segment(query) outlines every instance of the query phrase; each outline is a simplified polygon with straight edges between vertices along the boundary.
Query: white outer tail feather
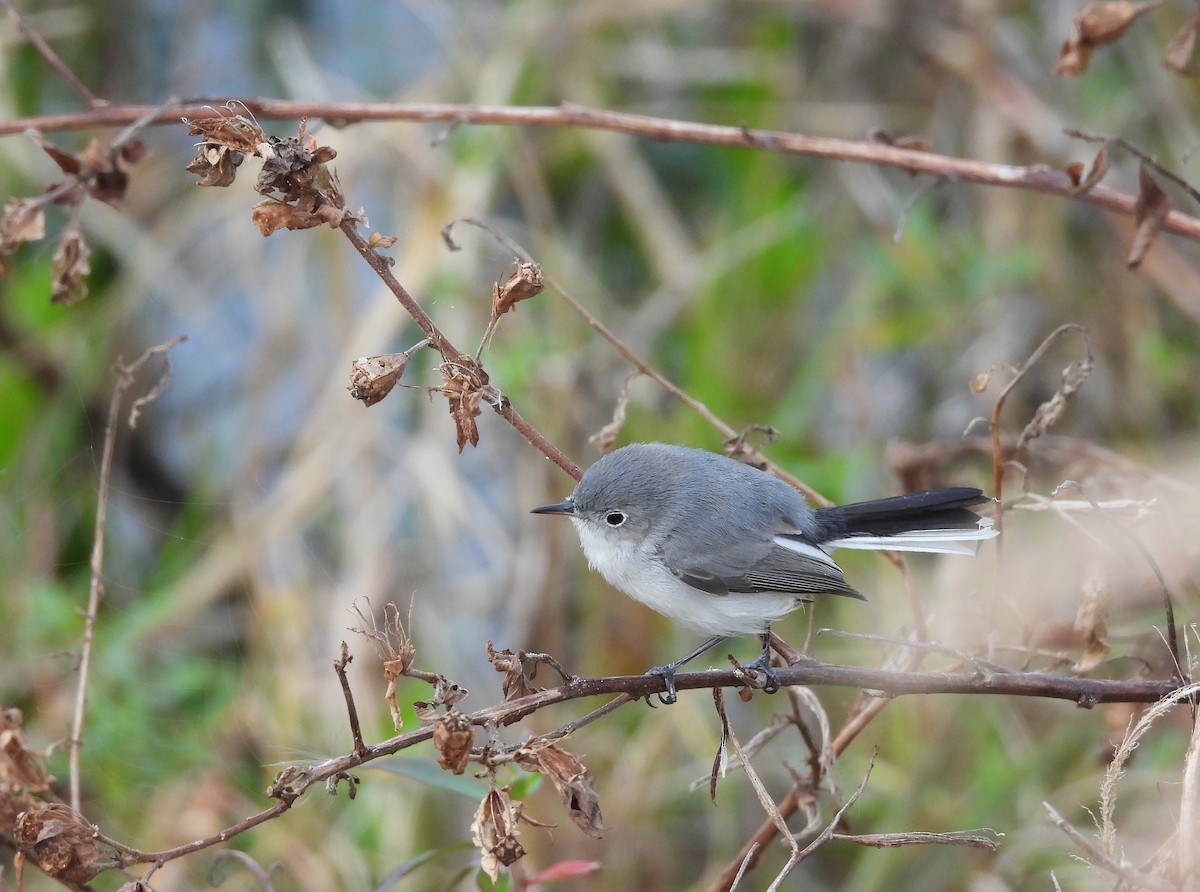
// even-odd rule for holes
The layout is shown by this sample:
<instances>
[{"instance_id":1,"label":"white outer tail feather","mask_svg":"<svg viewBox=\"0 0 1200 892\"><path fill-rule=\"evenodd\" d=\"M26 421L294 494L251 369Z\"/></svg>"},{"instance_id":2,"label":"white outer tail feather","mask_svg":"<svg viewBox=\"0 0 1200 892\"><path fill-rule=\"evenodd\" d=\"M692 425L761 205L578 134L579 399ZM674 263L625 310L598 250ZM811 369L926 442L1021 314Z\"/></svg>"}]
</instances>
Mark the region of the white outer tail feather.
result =
<instances>
[{"instance_id":1,"label":"white outer tail feather","mask_svg":"<svg viewBox=\"0 0 1200 892\"><path fill-rule=\"evenodd\" d=\"M951 529L937 530L917 530L894 536L851 536L824 543L824 547L831 549L836 548L973 555L977 553L978 547L964 544L970 542L978 543L995 537L1000 534L993 528L991 518L981 518L979 527L974 530Z\"/></svg>"}]
</instances>

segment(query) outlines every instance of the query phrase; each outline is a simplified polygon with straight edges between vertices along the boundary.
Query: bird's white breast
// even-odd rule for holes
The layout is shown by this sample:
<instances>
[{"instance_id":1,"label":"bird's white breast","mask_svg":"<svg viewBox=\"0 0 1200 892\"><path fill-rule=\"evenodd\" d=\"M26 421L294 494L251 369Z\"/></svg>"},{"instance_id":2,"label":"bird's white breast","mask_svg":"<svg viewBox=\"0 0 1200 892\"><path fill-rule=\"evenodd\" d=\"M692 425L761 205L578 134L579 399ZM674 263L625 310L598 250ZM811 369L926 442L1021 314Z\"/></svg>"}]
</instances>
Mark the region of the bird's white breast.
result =
<instances>
[{"instance_id":1,"label":"bird's white breast","mask_svg":"<svg viewBox=\"0 0 1200 892\"><path fill-rule=\"evenodd\" d=\"M590 566L602 574L608 582L631 597L683 626L709 636L729 636L764 633L770 624L797 607L801 602L795 595L779 593L734 593L716 595L696 589L682 581L665 566L646 542L606 535L607 531L579 518L571 518Z\"/></svg>"}]
</instances>

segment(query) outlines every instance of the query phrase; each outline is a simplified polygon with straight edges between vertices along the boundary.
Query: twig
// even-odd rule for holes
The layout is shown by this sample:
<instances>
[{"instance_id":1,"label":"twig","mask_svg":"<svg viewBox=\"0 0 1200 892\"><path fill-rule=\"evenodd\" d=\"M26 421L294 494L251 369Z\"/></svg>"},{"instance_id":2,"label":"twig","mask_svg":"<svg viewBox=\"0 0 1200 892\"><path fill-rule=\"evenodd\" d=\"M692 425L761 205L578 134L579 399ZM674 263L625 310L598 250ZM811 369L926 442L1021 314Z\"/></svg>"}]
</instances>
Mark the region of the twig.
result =
<instances>
[{"instance_id":1,"label":"twig","mask_svg":"<svg viewBox=\"0 0 1200 892\"><path fill-rule=\"evenodd\" d=\"M1072 488L1079 492L1095 511L1099 515L1109 522L1133 544L1158 580L1163 597L1164 606L1168 628L1167 643L1175 667L1176 679L1181 685L1190 682L1187 668L1183 665L1172 597L1166 578L1154 557L1133 531L1121 525L1104 510L1077 481L1067 480L1058 486L1051 495L1055 495L1064 488Z\"/></svg>"},{"instance_id":2,"label":"twig","mask_svg":"<svg viewBox=\"0 0 1200 892\"><path fill-rule=\"evenodd\" d=\"M107 509L118 416L122 398L134 381L136 373L154 356L163 355L187 338L178 336L148 350L128 366L121 365L119 357L114 368L117 378L110 400L103 442L98 481L97 504L90 564L90 578L89 595L79 659L79 679L73 713L71 736L68 744L70 801L73 809L80 812L81 793L80 754L87 701L87 689L99 606L104 594L103 573ZM162 391L157 382L148 395L134 404L138 412L146 402ZM135 426L137 415L131 410L130 425Z\"/></svg>"},{"instance_id":3,"label":"twig","mask_svg":"<svg viewBox=\"0 0 1200 892\"><path fill-rule=\"evenodd\" d=\"M926 832L917 831L910 832L867 834L832 834L831 838L835 840L851 842L868 847L881 848L934 844L939 845L953 845L984 849L990 851L997 851L1000 845L995 839L988 837L977 831Z\"/></svg>"},{"instance_id":4,"label":"twig","mask_svg":"<svg viewBox=\"0 0 1200 892\"><path fill-rule=\"evenodd\" d=\"M877 753L877 748L868 763L865 773L859 785L828 823L822 832L802 850L794 850L792 855L768 888L768 892L776 892L783 881L795 867L832 838L835 830L841 823L844 816L862 794L869 780Z\"/></svg>"},{"instance_id":5,"label":"twig","mask_svg":"<svg viewBox=\"0 0 1200 892\"><path fill-rule=\"evenodd\" d=\"M349 653L347 642L343 641L341 645L340 657L333 665L341 686L346 704L355 754L360 755L366 751L356 706L347 676L346 669L353 658Z\"/></svg>"},{"instance_id":6,"label":"twig","mask_svg":"<svg viewBox=\"0 0 1200 892\"><path fill-rule=\"evenodd\" d=\"M612 332L579 301L550 273L542 268L543 280L558 294L560 298L637 370L651 379L672 397L693 411L720 433L728 441L738 437L739 433L702 403L688 394L655 369L643 358ZM472 217L462 217L452 221L444 226L442 232L450 245L449 232L455 224L460 222L475 226L487 232L503 245L526 262L536 262L530 253L509 236L482 220ZM772 474L800 490L808 500L829 507L831 501L756 452L756 459L761 458L762 462Z\"/></svg>"},{"instance_id":7,"label":"twig","mask_svg":"<svg viewBox=\"0 0 1200 892\"><path fill-rule=\"evenodd\" d=\"M1154 158L1123 137L1113 137L1100 134L1093 134L1078 130L1068 128L1063 131L1068 136L1090 142L1118 146L1136 157L1147 166L1152 168L1165 178L1173 182L1189 194L1195 201L1200 202L1200 191L1185 179L1162 165Z\"/></svg>"},{"instance_id":8,"label":"twig","mask_svg":"<svg viewBox=\"0 0 1200 892\"><path fill-rule=\"evenodd\" d=\"M909 196L901 210L897 224L891 238L892 244L898 244L902 237L907 220L918 201L935 189L949 182L950 178L942 174L932 179L925 181Z\"/></svg>"},{"instance_id":9,"label":"twig","mask_svg":"<svg viewBox=\"0 0 1200 892\"><path fill-rule=\"evenodd\" d=\"M472 360L449 341L430 317L395 277L387 260L373 250L365 238L358 232L356 219L346 219L340 226L342 231L426 335L432 347L442 355L444 361L471 367L475 365ZM582 478L582 470L517 412L508 399L493 390L486 400L496 413L522 434L530 444L576 480Z\"/></svg>"},{"instance_id":10,"label":"twig","mask_svg":"<svg viewBox=\"0 0 1200 892\"><path fill-rule=\"evenodd\" d=\"M1102 868L1137 889L1145 889L1151 892L1178 892L1179 887L1160 879L1139 873L1127 864L1116 861L1100 849L1084 834L1068 822L1047 802L1042 803L1054 824L1061 830L1081 849Z\"/></svg>"},{"instance_id":11,"label":"twig","mask_svg":"<svg viewBox=\"0 0 1200 892\"><path fill-rule=\"evenodd\" d=\"M1084 337L1089 356L1091 351L1086 328L1076 323L1067 323L1058 327L1046 337L999 394L993 407L990 423L993 471L993 496L1002 503L1003 481L1005 464L1001 444L1000 416L1009 395L1058 338L1070 331L1077 331ZM997 532L1002 531L1003 519L1003 511L997 509L994 513L994 521Z\"/></svg>"},{"instance_id":12,"label":"twig","mask_svg":"<svg viewBox=\"0 0 1200 892\"><path fill-rule=\"evenodd\" d=\"M723 721L723 733L730 742L757 797L768 817L782 836L787 840L792 850L792 858L796 858L800 853L799 845L789 828L784 817L775 801L766 788L742 747L736 735L728 726L728 720L724 713L723 702L716 689L714 689L714 698Z\"/></svg>"},{"instance_id":13,"label":"twig","mask_svg":"<svg viewBox=\"0 0 1200 892\"><path fill-rule=\"evenodd\" d=\"M108 102L96 96L75 74L41 36L16 9L11 0L0 0L19 29L43 58L68 85L93 109L97 109L109 107Z\"/></svg>"}]
</instances>

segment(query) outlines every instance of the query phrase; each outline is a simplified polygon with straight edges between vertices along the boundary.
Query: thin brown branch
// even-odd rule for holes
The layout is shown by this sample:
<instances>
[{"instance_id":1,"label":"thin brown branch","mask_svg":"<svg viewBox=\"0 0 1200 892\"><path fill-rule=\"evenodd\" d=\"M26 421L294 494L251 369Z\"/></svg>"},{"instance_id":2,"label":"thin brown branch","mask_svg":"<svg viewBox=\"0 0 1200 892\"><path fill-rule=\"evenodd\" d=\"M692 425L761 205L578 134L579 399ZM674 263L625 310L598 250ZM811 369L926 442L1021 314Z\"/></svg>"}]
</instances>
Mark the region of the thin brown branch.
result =
<instances>
[{"instance_id":1,"label":"thin brown branch","mask_svg":"<svg viewBox=\"0 0 1200 892\"><path fill-rule=\"evenodd\" d=\"M1067 323L1058 327L1046 337L1001 391L994 404L990 422L994 484L993 482L993 497L1002 501L1004 471L1006 464L1003 457L1001 438L1000 416L1009 395L1039 361L1055 341L1068 332L1073 331L1079 332L1085 340L1087 355L1091 356L1091 347L1086 328L1076 323ZM1003 511L998 510L994 512L994 520L997 531L1002 531L1003 519Z\"/></svg>"},{"instance_id":2,"label":"thin brown branch","mask_svg":"<svg viewBox=\"0 0 1200 892\"><path fill-rule=\"evenodd\" d=\"M638 371L652 380L673 398L689 408L716 430L728 441L736 440L740 434L704 404L687 393L659 372L608 328L563 286L553 275L542 268L542 278L563 301ZM461 222L475 226L487 232L524 261L537 262L527 250L505 233L476 217L462 217L443 226L443 236L450 245L449 234L455 223ZM809 501L826 506L833 505L830 500L755 451L753 457L756 463L761 462L770 473L798 489Z\"/></svg>"},{"instance_id":3,"label":"thin brown branch","mask_svg":"<svg viewBox=\"0 0 1200 892\"><path fill-rule=\"evenodd\" d=\"M870 759L863 777L859 785L828 823L823 831L802 850L794 850L788 861L768 888L768 892L776 892L782 882L796 866L825 844L831 840L837 827L841 826L843 818L864 791L874 767L874 761L878 751L876 751Z\"/></svg>"},{"instance_id":4,"label":"thin brown branch","mask_svg":"<svg viewBox=\"0 0 1200 892\"><path fill-rule=\"evenodd\" d=\"M342 641L339 659L335 661L334 666L345 699L355 754L362 754L366 750L356 706L347 676L346 669L353 658L349 653L347 642Z\"/></svg>"},{"instance_id":5,"label":"thin brown branch","mask_svg":"<svg viewBox=\"0 0 1200 892\"><path fill-rule=\"evenodd\" d=\"M475 365L470 358L450 342L424 310L395 277L387 260L375 251L357 229L358 220L348 218L340 226L341 230L422 330L432 346L442 356L444 361L471 367ZM582 478L582 470L517 412L510 401L493 389L485 399L497 414L524 436L530 444L576 480Z\"/></svg>"},{"instance_id":6,"label":"thin brown branch","mask_svg":"<svg viewBox=\"0 0 1200 892\"><path fill-rule=\"evenodd\" d=\"M1088 203L1125 216L1134 216L1136 196L1099 186L1080 195L1067 173L1044 165L1021 166L996 164L887 145L867 140L857 141L732 126L702 124L570 105L535 107L467 105L434 103L354 103L298 102L260 98L237 101L260 120L330 119L345 124L373 121L583 128L623 133L660 141L728 146L866 164L990 186L1023 189ZM153 110L146 106L107 106L80 113L38 116L0 121L0 137L34 127L44 132L125 125ZM217 115L216 107L230 101L229 96L186 101L158 112L153 121L162 124L176 124L181 117L196 119ZM1172 210L1162 228L1195 241L1200 241L1200 219Z\"/></svg>"},{"instance_id":7,"label":"thin brown branch","mask_svg":"<svg viewBox=\"0 0 1200 892\"><path fill-rule=\"evenodd\" d=\"M96 96L75 74L41 36L16 9L11 0L0 0L6 8L10 17L24 36L50 66L91 108L96 109L108 107L107 101Z\"/></svg>"},{"instance_id":8,"label":"thin brown branch","mask_svg":"<svg viewBox=\"0 0 1200 892\"><path fill-rule=\"evenodd\" d=\"M1152 892L1178 892L1179 887L1165 880L1140 873L1128 864L1111 857L1101 850L1093 841L1067 821L1048 802L1043 802L1043 806L1054 824L1068 836L1078 847L1082 849L1093 864L1129 884L1132 888L1148 890Z\"/></svg>"},{"instance_id":9,"label":"thin brown branch","mask_svg":"<svg viewBox=\"0 0 1200 892\"><path fill-rule=\"evenodd\" d=\"M105 548L105 532L111 473L120 405L125 392L133 385L136 373L154 356L163 355L186 338L178 336L148 350L127 367L118 360L115 366L117 380L111 396L105 429L99 470L97 502L90 566L89 597L79 658L79 678L73 713L71 735L68 745L70 802L74 811L80 811L80 754L87 701L87 689L99 606L104 594L103 571ZM146 397L136 403L138 409L161 390L157 383ZM137 415L131 415L130 424L135 424Z\"/></svg>"},{"instance_id":10,"label":"thin brown branch","mask_svg":"<svg viewBox=\"0 0 1200 892\"><path fill-rule=\"evenodd\" d=\"M858 669L811 661L803 666L775 670L784 684L826 685L864 687L892 696L908 693L1004 694L1065 699L1087 706L1103 702L1152 702L1169 695L1175 688L1171 681L1101 680L1012 673L988 678L973 674L913 673ZM285 812L308 788L342 776L360 765L431 740L434 726L428 725L306 768L287 769L268 792L280 800L274 805L211 836L160 852L142 852L120 847L125 854L124 864L166 862L225 842ZM506 727L550 705L595 695L625 693L630 699L618 698L593 712L597 717L623 704L663 690L662 678L654 676L622 676L590 679L582 678L553 689L542 691L470 713L466 717L472 726ZM742 686L734 670L679 674L675 679L679 690ZM784 819L797 808L800 793L795 790L777 804Z\"/></svg>"}]
</instances>

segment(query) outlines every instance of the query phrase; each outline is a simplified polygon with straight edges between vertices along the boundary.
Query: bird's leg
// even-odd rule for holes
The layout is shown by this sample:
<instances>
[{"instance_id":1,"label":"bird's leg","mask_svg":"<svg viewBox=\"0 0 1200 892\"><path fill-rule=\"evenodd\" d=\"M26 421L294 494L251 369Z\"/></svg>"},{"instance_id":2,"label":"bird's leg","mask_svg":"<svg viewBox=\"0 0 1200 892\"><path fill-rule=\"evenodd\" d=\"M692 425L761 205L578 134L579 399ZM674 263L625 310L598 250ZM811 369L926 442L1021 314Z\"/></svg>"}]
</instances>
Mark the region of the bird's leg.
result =
<instances>
[{"instance_id":1,"label":"bird's leg","mask_svg":"<svg viewBox=\"0 0 1200 892\"><path fill-rule=\"evenodd\" d=\"M764 682L761 689L766 693L771 694L777 693L781 685L777 675L771 665L770 632L760 635L763 649L759 657L752 662L742 666L742 670L756 670L762 672L764 676Z\"/></svg>"},{"instance_id":2,"label":"bird's leg","mask_svg":"<svg viewBox=\"0 0 1200 892\"><path fill-rule=\"evenodd\" d=\"M660 702L667 705L675 703L677 699L677 693L675 685L675 675L679 668L727 639L726 636L715 636L705 642L682 658L667 664L649 669L645 674L662 677L666 684L666 692L658 694ZM648 694L646 698L648 704L652 706Z\"/></svg>"}]
</instances>

